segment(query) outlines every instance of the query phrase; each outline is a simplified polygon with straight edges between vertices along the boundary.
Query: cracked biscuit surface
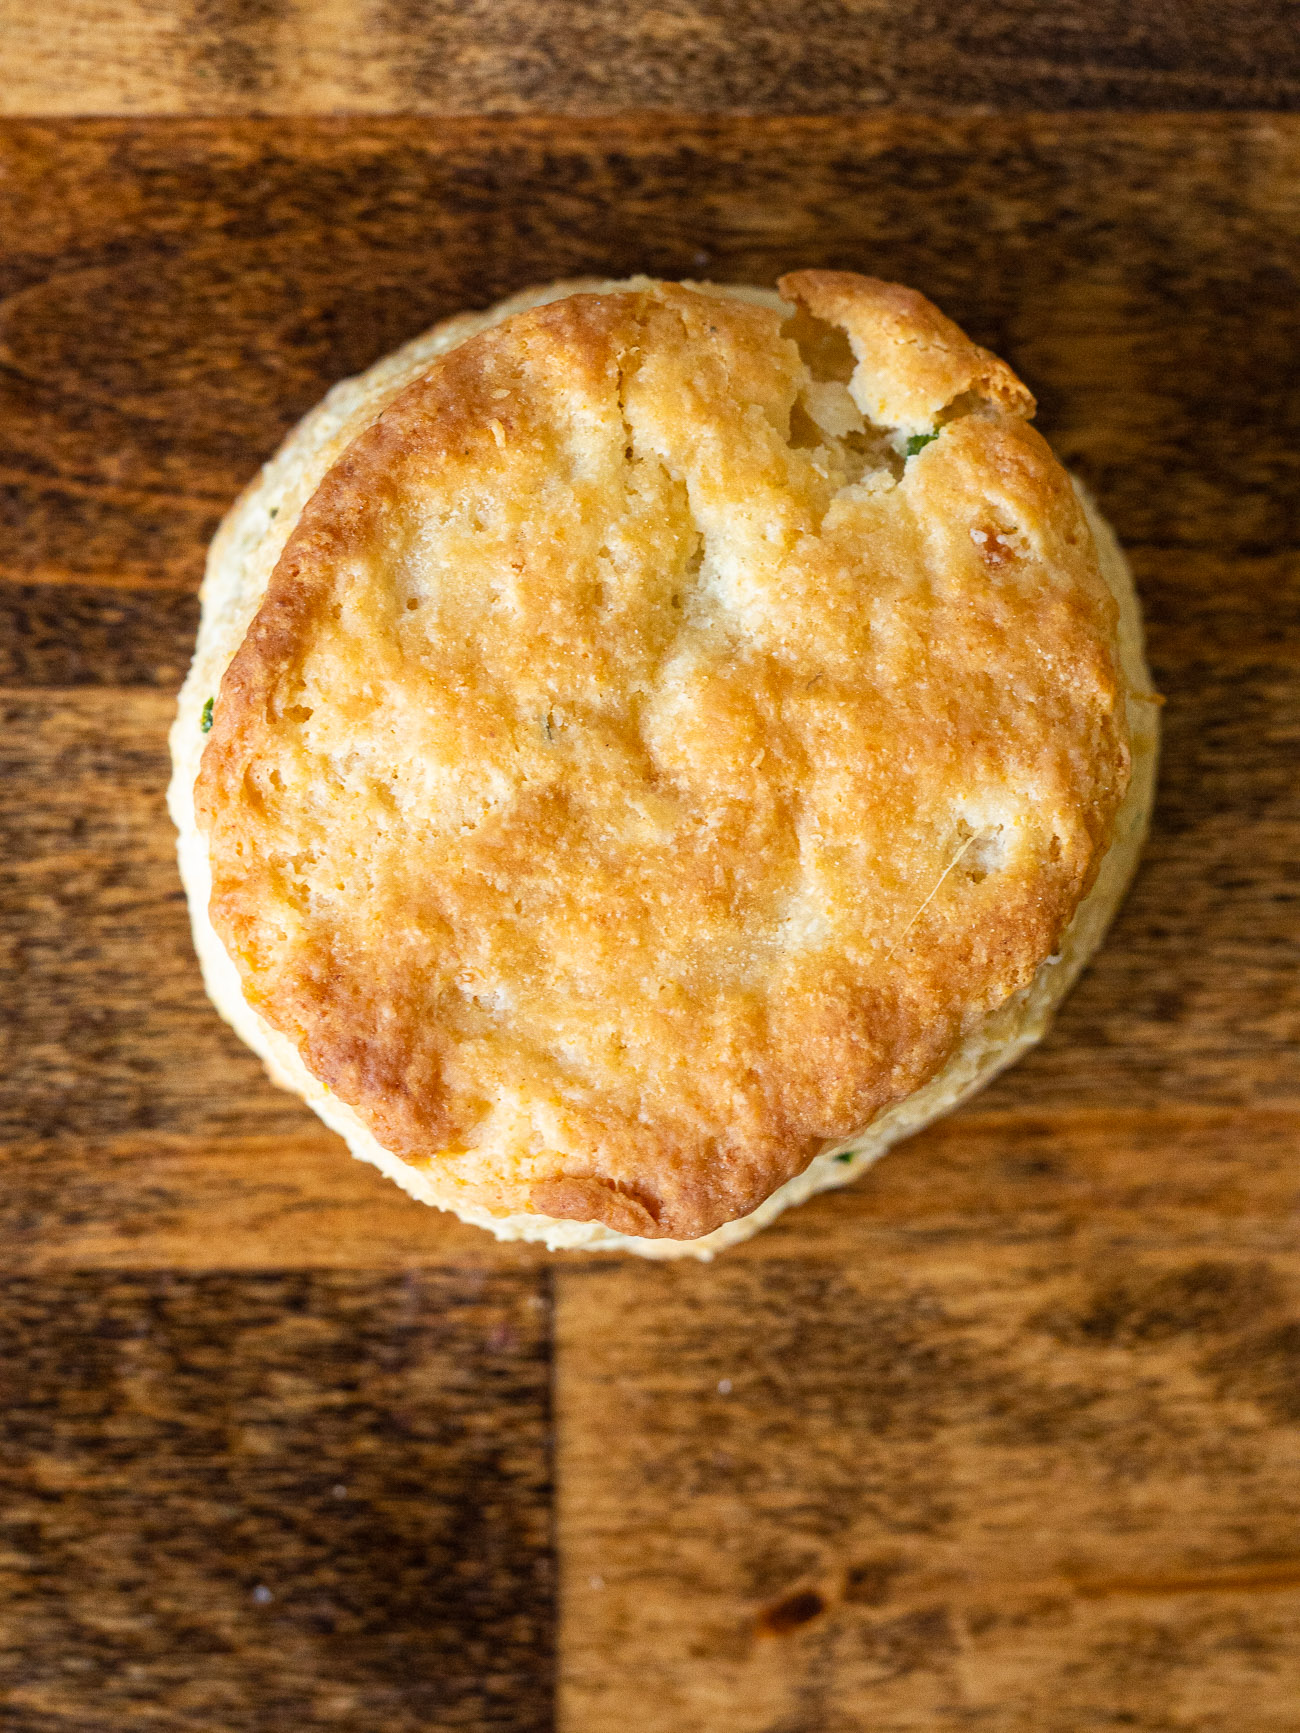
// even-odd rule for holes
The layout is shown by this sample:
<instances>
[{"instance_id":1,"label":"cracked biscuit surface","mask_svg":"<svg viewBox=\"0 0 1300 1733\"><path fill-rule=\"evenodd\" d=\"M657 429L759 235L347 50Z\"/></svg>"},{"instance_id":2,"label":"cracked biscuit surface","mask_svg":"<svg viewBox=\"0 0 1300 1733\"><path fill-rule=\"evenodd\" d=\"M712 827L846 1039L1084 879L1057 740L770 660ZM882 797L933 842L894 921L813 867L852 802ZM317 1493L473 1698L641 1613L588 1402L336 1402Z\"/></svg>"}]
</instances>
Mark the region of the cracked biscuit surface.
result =
<instances>
[{"instance_id":1,"label":"cracked biscuit surface","mask_svg":"<svg viewBox=\"0 0 1300 1733\"><path fill-rule=\"evenodd\" d=\"M1081 500L1027 421L1033 401L1012 373L910 290L843 273L801 272L767 293L633 280L450 326L326 400L232 515L215 548L198 655L176 728L173 809L213 993L292 1087L418 1195L508 1232L534 1220L553 1238L697 1244L765 1206L855 1135L905 1111L986 1045L980 1080L1015 1043L1040 988L1121 831L1130 863L1146 808L1128 801L1131 697L1144 683L1139 649L1121 658L1116 607ZM1127 876L1112 875L1091 948Z\"/></svg>"}]
</instances>

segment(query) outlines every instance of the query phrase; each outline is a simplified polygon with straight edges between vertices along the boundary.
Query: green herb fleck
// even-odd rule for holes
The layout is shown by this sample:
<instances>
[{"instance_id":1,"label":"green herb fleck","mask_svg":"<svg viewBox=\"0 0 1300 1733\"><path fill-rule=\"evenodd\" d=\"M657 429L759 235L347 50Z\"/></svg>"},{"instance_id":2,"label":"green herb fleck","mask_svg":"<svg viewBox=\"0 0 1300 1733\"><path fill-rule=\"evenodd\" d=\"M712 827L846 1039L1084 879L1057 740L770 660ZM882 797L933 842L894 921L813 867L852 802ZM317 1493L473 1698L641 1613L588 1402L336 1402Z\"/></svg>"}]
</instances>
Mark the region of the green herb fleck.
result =
<instances>
[{"instance_id":1,"label":"green herb fleck","mask_svg":"<svg viewBox=\"0 0 1300 1733\"><path fill-rule=\"evenodd\" d=\"M203 706L200 721L201 732L205 735L209 733L213 725L213 718L214 698L209 696Z\"/></svg>"},{"instance_id":2,"label":"green herb fleck","mask_svg":"<svg viewBox=\"0 0 1300 1733\"><path fill-rule=\"evenodd\" d=\"M848 1151L837 1154L833 1159L838 1163L848 1164L854 1160L857 1153L856 1151Z\"/></svg>"},{"instance_id":3,"label":"green herb fleck","mask_svg":"<svg viewBox=\"0 0 1300 1733\"><path fill-rule=\"evenodd\" d=\"M269 519L274 519L278 514L279 506L270 506L268 514Z\"/></svg>"},{"instance_id":4,"label":"green herb fleck","mask_svg":"<svg viewBox=\"0 0 1300 1733\"><path fill-rule=\"evenodd\" d=\"M909 437L905 445L905 453L907 457L915 456L927 445L932 442L938 437L938 432L925 434L916 434Z\"/></svg>"}]
</instances>

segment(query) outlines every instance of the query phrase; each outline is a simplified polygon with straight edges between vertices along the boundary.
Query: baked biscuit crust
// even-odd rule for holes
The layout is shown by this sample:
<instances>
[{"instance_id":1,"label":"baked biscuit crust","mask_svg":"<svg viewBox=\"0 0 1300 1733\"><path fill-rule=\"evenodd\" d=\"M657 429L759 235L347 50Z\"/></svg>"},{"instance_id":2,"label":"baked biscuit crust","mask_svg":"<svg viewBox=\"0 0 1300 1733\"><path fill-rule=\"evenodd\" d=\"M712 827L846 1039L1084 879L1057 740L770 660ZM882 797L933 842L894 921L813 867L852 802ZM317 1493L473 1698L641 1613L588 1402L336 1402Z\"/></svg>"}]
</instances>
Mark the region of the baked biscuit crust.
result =
<instances>
[{"instance_id":1,"label":"baked biscuit crust","mask_svg":"<svg viewBox=\"0 0 1300 1733\"><path fill-rule=\"evenodd\" d=\"M782 280L788 303L660 283L555 301L478 334L437 359L347 448L305 507L221 686L194 796L212 867L211 920L252 1006L385 1147L474 1210L593 1222L638 1239L692 1239L748 1213L818 1155L918 1089L1052 954L1106 852L1129 767L1113 603L1070 481L1023 419L1033 402L1011 373L912 292L844 274L808 272Z\"/></svg>"}]
</instances>

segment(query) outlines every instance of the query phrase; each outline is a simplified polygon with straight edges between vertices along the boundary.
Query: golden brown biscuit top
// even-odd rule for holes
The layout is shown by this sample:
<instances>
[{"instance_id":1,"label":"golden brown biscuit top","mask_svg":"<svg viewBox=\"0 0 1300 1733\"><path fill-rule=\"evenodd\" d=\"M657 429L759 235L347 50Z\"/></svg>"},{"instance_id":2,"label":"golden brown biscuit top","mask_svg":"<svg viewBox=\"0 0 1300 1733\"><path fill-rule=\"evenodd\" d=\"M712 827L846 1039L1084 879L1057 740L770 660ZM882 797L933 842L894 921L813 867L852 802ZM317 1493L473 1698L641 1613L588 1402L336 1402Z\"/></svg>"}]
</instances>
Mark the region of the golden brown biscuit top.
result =
<instances>
[{"instance_id":1,"label":"golden brown biscuit top","mask_svg":"<svg viewBox=\"0 0 1300 1733\"><path fill-rule=\"evenodd\" d=\"M748 1212L815 1155L927 1081L972 1026L1030 980L1061 935L1103 855L1128 770L1111 601L1069 480L1024 418L1034 404L1011 372L911 291L847 274L803 271L780 283L794 315L719 291L675 285L574 296L513 317L442 356L354 442L307 505L221 687L195 793L213 867L212 919L253 1005L388 1148L488 1210L600 1221L622 1233L690 1239Z\"/></svg>"}]
</instances>

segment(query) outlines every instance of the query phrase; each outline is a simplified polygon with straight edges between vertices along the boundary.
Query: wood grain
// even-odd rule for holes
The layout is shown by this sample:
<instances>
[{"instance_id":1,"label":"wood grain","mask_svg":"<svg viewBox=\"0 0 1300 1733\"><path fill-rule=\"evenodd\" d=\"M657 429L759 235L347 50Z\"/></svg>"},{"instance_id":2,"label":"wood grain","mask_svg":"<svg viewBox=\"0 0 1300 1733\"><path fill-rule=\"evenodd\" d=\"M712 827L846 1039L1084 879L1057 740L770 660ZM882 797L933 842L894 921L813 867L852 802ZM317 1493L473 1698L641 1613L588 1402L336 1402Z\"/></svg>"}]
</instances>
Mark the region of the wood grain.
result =
<instances>
[{"instance_id":1,"label":"wood grain","mask_svg":"<svg viewBox=\"0 0 1300 1733\"><path fill-rule=\"evenodd\" d=\"M429 1727L538 1731L551 1723L547 1297L538 1279L428 1272L419 1275L94 1273L6 1279L0 1289L0 1340L5 1426L0 1467L0 1705L13 1733L145 1727L164 1733L272 1733L273 1729L364 1728L369 1733L421 1733Z\"/></svg>"},{"instance_id":2,"label":"wood grain","mask_svg":"<svg viewBox=\"0 0 1300 1733\"><path fill-rule=\"evenodd\" d=\"M8 795L0 816L0 987L6 1007L0 1093L0 1143L164 1132L198 1137L300 1135L314 1123L299 1103L267 1083L257 1062L211 1012L197 974L163 801L171 695L143 688L92 688L0 694L0 770ZM1165 758L1156 826L1141 873L1109 941L1067 1003L1049 1040L971 1105L967 1112L1168 1102L1300 1104L1300 999L1295 864L1300 855L1300 793L1294 771L1300 736L1300 669L1292 662L1216 668L1208 642L1194 661L1155 663L1167 693Z\"/></svg>"},{"instance_id":3,"label":"wood grain","mask_svg":"<svg viewBox=\"0 0 1300 1733\"><path fill-rule=\"evenodd\" d=\"M827 1210L820 1244L806 1219L750 1253L707 1269L564 1268L557 1280L558 1535L562 1562L561 1727L568 1733L872 1730L989 1728L1002 1733L1293 1728L1300 1653L1300 1280L1293 1177L1267 1203L1255 1185L1264 1146L1249 1144L1239 1168L1236 1126L1204 1127L1195 1180L1205 1215L1183 1215L1183 1146L1167 1125L1147 1146L1097 1122L1081 1137L1054 1121L1035 1138L1019 1126L947 1125L864 1180L851 1229ZM1209 1176L1244 1178L1244 1212ZM1295 1122L1275 1128L1278 1156L1294 1148Z\"/></svg>"},{"instance_id":4,"label":"wood grain","mask_svg":"<svg viewBox=\"0 0 1300 1733\"><path fill-rule=\"evenodd\" d=\"M192 652L198 617L197 601L190 586L115 584L110 570L102 583L37 582L0 584L0 688L141 685L176 691ZM1220 668L1292 663L1300 654L1300 549L1265 555L1223 554L1212 548L1165 548L1149 545L1130 547L1156 658L1165 666L1204 660L1209 651Z\"/></svg>"},{"instance_id":5,"label":"wood grain","mask_svg":"<svg viewBox=\"0 0 1300 1733\"><path fill-rule=\"evenodd\" d=\"M898 1245L952 1235L1004 1237L1029 1222L1037 1235L1071 1235L1119 1210L1132 1231L1212 1249L1224 1218L1248 1219L1280 1249L1293 1247L1300 1178L1293 1156L1300 1136L1300 1109L1163 1106L1158 1108L1011 1109L953 1116L901 1148L862 1182L787 1214L760 1239L728 1254L727 1260L854 1262L866 1235L892 1234ZM285 1269L554 1268L558 1261L537 1247L500 1243L440 1212L414 1206L372 1169L350 1159L339 1141L317 1126L299 1136L203 1139L165 1134L137 1135L85 1144L69 1139L17 1144L1 1152L0 1232L12 1270L167 1269L194 1271Z\"/></svg>"},{"instance_id":6,"label":"wood grain","mask_svg":"<svg viewBox=\"0 0 1300 1733\"><path fill-rule=\"evenodd\" d=\"M198 621L197 599L189 588L140 590L107 586L0 583L0 688L96 686L147 686L175 693L190 662Z\"/></svg>"},{"instance_id":7,"label":"wood grain","mask_svg":"<svg viewBox=\"0 0 1300 1733\"><path fill-rule=\"evenodd\" d=\"M361 1270L544 1268L552 1260L538 1247L503 1243L445 1213L415 1204L377 1171L351 1158L341 1140L309 1118L299 1133L247 1137L145 1134L83 1142L61 1137L47 1142L24 1141L0 1151L0 1237L8 1269L19 1271L108 1269L208 1271L318 1269Z\"/></svg>"},{"instance_id":8,"label":"wood grain","mask_svg":"<svg viewBox=\"0 0 1300 1733\"><path fill-rule=\"evenodd\" d=\"M1 1031L5 1103L0 1118L5 1139L47 1135L101 1136L124 1130L185 1129L200 1135L294 1133L313 1123L299 1102L268 1084L260 1064L212 1013L197 972L163 799L167 772L166 731L175 708L172 695L128 687L0 700L0 777L7 795L0 807L0 929L5 934L0 966L6 1012Z\"/></svg>"},{"instance_id":9,"label":"wood grain","mask_svg":"<svg viewBox=\"0 0 1300 1733\"><path fill-rule=\"evenodd\" d=\"M1129 545L1270 557L1300 547L1300 407L1279 359L1300 346L1300 121L1289 117L1052 117L946 121L893 116L839 121L465 121L451 135L420 122L7 124L0 129L0 233L0 578L22 585L64 578L77 585L192 587L217 516L293 421L332 384L443 315L557 275L648 270L767 282L796 263L864 267L916 283L1022 370L1042 400L1041 426L1095 487Z\"/></svg>"},{"instance_id":10,"label":"wood grain","mask_svg":"<svg viewBox=\"0 0 1300 1733\"><path fill-rule=\"evenodd\" d=\"M20 114L548 113L591 114L641 107L693 112L856 112L894 103L990 108L1198 108L1295 106L1300 95L1300 48L1284 7L1248 0L1226 7L1199 0L1094 5L1068 0L1045 9L1034 0L960 1L937 8L912 0L825 0L794 7L777 0L666 0L653 7L622 6L615 0L475 0L77 0L45 13L21 0L0 0L0 88L5 112Z\"/></svg>"},{"instance_id":11,"label":"wood grain","mask_svg":"<svg viewBox=\"0 0 1300 1733\"><path fill-rule=\"evenodd\" d=\"M853 1733L857 1731L1291 1733L1299 1664L1300 972L1300 412L1287 364L1300 336L1300 118L1263 115L890 115L820 118L400 119L0 124L0 1353L7 1421L0 1435L0 1703L16 1733L551 1726L549 1283L558 1282L556 1535L563 1571L561 1733ZM1114 932L1042 1047L959 1115L709 1269L668 1270L505 1247L406 1201L268 1081L202 996L162 802L173 689L190 651L203 546L231 496L320 392L443 314L557 274L635 270L766 280L797 262L857 266L913 280L1023 369L1043 401L1042 426L1094 486L1132 551L1167 709L1159 808L1146 862ZM848 108L876 102L1049 102L1292 103L1296 53L1280 9L951 8L926 38L909 6L645 10L319 6L312 44L298 3L98 8L81 0L55 24L24 7L0 40L0 102L169 111L438 105L599 108L623 102Z\"/></svg>"}]
</instances>

